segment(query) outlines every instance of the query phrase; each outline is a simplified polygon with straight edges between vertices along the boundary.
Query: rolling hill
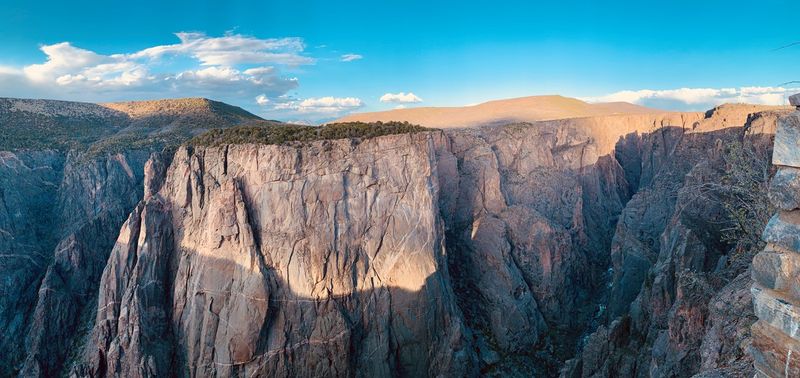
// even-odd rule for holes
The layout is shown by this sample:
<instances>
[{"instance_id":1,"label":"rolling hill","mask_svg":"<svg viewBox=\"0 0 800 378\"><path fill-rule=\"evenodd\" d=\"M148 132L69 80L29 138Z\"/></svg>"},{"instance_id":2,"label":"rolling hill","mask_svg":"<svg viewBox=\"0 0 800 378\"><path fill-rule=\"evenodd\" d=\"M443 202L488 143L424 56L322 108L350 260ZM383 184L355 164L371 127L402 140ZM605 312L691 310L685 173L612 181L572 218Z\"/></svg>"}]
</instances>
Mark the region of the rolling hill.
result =
<instances>
[{"instance_id":1,"label":"rolling hill","mask_svg":"<svg viewBox=\"0 0 800 378\"><path fill-rule=\"evenodd\" d=\"M375 112L352 114L339 119L333 122L360 121L364 122L387 121L406 121L428 127L444 128L459 127L471 127L502 124L606 115L625 114L641 114L659 112L663 111L623 102L599 103L589 103L573 98L554 95L550 96L534 96L491 101L472 106L456 107L422 107Z\"/></svg>"}]
</instances>

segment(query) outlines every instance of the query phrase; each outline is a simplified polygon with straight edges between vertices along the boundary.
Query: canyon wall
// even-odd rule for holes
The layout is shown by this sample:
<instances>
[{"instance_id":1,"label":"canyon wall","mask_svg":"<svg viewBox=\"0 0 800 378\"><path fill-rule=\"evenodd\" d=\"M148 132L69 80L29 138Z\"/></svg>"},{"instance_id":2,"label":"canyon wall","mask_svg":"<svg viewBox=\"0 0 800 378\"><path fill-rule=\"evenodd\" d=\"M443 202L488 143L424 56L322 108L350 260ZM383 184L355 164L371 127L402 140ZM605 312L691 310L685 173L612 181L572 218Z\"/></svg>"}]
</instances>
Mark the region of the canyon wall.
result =
<instances>
[{"instance_id":1,"label":"canyon wall","mask_svg":"<svg viewBox=\"0 0 800 378\"><path fill-rule=\"evenodd\" d=\"M83 316L96 310L95 300L99 279L121 223L141 197L143 166L150 154L145 151L133 151L83 162L74 153L65 156L54 151L2 153L0 171L3 201L0 207L0 241L3 251L0 269L3 279L0 285L0 329L4 330L0 342L0 349L9 361L2 369L11 369L15 360L24 360L22 375L49 375L58 370L72 343L78 341ZM11 375L9 371L0 371L0 375Z\"/></svg>"},{"instance_id":2,"label":"canyon wall","mask_svg":"<svg viewBox=\"0 0 800 378\"><path fill-rule=\"evenodd\" d=\"M628 170L639 177L639 188L620 215L610 250L609 288L598 328L586 337L576 358L567 362L561 372L562 377L669 377L706 376L745 377L753 375L752 358L749 353L751 338L750 326L755 320L752 308L750 265L760 230L766 218L766 181L769 176L772 140L776 122L786 111L754 113L748 116L743 127L706 128L704 132L683 133L679 130L666 128L641 139L621 141L616 152L621 161L632 161L625 151L639 149L641 161ZM748 214L741 219L745 228L729 233L735 226L736 214ZM748 210L763 205L764 220L760 221Z\"/></svg>"},{"instance_id":3,"label":"canyon wall","mask_svg":"<svg viewBox=\"0 0 800 378\"><path fill-rule=\"evenodd\" d=\"M468 331L461 320L447 269L442 219L438 210L439 191L437 148L446 142L442 134L423 133L375 138L358 143L351 140L322 141L302 148L275 146L237 145L215 148L180 148L167 172L151 163L146 186L151 188L124 226L102 278L96 324L87 353L91 362L80 373L101 376L165 376L177 371L193 376L392 376L467 375L476 368Z\"/></svg>"},{"instance_id":4,"label":"canyon wall","mask_svg":"<svg viewBox=\"0 0 800 378\"><path fill-rule=\"evenodd\" d=\"M101 153L67 153L49 149L3 151L0 169L0 359L2 376L412 376L552 376L585 377L640 376L747 376L753 373L749 344L766 351L777 323L782 297L753 311L752 300L789 279L767 274L791 271L791 255L777 253L780 242L772 242L752 272L758 283L751 297L750 248L729 237L729 197L705 190L730 180L742 145L752 152L752 163L768 162L776 121L786 111L752 106L723 106L708 112L617 115L499 126L275 145L233 144L218 146L185 145L174 152L132 148L109 154L141 129L160 139L159 126L178 115L176 141L196 133L203 118L225 126L242 120L236 110L211 116L201 112L182 115L187 102L109 105L139 118L104 140ZM756 365L779 366L782 351L768 350ZM793 171L787 167L773 184L794 188ZM792 190L774 190L788 206L794 206ZM773 229L787 230L793 215L789 211ZM173 109L173 116L152 115L153 109Z\"/></svg>"},{"instance_id":5,"label":"canyon wall","mask_svg":"<svg viewBox=\"0 0 800 378\"><path fill-rule=\"evenodd\" d=\"M345 140L311 142L293 146L238 145L180 148L171 164L154 160L148 165L145 197L124 225L102 277L94 328L73 374L83 376L159 376L176 370L199 376L374 376L553 376L565 360L580 352L561 372L570 376L685 376L716 369L748 369L741 343L750 335L729 335L749 326L746 263L731 252L720 231L722 204L692 197L694 186L720 179L726 168L725 147L746 140L767 155L777 113L725 107L706 114L627 115Z\"/></svg>"}]
</instances>

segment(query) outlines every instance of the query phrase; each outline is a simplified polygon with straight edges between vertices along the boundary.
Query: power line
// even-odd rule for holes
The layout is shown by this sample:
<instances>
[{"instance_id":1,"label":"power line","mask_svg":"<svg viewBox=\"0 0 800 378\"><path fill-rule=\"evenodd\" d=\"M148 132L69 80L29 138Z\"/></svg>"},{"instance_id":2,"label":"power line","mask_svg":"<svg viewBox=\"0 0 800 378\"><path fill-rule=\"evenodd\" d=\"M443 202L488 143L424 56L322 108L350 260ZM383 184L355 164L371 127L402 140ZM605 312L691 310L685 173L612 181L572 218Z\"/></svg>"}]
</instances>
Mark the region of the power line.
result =
<instances>
[{"instance_id":1,"label":"power line","mask_svg":"<svg viewBox=\"0 0 800 378\"><path fill-rule=\"evenodd\" d=\"M772 50L770 51L776 51L791 47L793 46L800 45L800 41L796 41L796 42L791 43L784 46L779 47Z\"/></svg>"}]
</instances>

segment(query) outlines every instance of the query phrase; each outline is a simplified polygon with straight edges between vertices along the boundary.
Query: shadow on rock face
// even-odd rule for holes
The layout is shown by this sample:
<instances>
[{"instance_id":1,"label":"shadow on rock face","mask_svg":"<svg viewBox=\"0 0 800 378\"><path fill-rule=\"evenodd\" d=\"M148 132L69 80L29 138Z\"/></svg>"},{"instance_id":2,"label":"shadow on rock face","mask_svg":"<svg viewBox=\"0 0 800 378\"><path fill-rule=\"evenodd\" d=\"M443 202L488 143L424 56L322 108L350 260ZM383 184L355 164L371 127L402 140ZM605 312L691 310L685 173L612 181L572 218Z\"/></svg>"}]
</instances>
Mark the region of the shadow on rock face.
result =
<instances>
[{"instance_id":1,"label":"shadow on rock face","mask_svg":"<svg viewBox=\"0 0 800 378\"><path fill-rule=\"evenodd\" d=\"M379 160L349 161L328 156L313 157L318 151L304 151L301 157L294 148L246 146L198 151L179 150L161 189L138 206L123 227L101 281L96 327L86 352L89 363L74 370L79 375L165 376L179 371L195 376L391 376L470 375L478 372L469 334L462 322L449 281L436 197L438 185L433 173L432 144L427 137L404 137L393 153L384 153ZM345 141L322 150L322 154L341 154ZM271 149L271 161L255 162L262 149ZM393 154L405 156L406 166L396 166ZM363 142L356 148L376 148ZM401 170L379 176L381 170ZM275 173L284 176L280 181L271 178Z\"/></svg>"},{"instance_id":2,"label":"shadow on rock face","mask_svg":"<svg viewBox=\"0 0 800 378\"><path fill-rule=\"evenodd\" d=\"M314 297L298 295L276 270L263 266L258 260L245 266L231 260L204 256L188 250L174 251L165 248L169 255L155 256L145 249L136 251L138 255L122 292L112 290L112 299L101 294L97 325L93 337L93 345L85 351L93 357L91 363L80 367L76 372L96 376L165 376L181 370L192 376L398 376L471 375L476 371L469 331L463 327L445 277L438 273L428 277L417 291L383 285L370 278L369 289L333 296L329 287L321 287ZM160 235L170 235L162 229Z\"/></svg>"}]
</instances>

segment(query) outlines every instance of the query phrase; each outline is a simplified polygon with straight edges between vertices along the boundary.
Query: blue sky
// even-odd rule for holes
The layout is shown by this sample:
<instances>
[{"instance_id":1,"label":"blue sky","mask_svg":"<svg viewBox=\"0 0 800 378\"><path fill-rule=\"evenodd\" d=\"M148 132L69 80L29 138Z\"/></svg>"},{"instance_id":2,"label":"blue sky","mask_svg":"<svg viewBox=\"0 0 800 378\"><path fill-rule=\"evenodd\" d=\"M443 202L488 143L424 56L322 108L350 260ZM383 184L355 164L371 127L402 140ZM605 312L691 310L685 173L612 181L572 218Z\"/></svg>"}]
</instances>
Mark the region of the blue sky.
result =
<instances>
[{"instance_id":1,"label":"blue sky","mask_svg":"<svg viewBox=\"0 0 800 378\"><path fill-rule=\"evenodd\" d=\"M787 1L619 1L609 5L596 2L483 1L479 2L354 1L170 2L141 0L136 2L38 1L2 2L0 16L0 96L33 97L96 101L202 96L228 101L268 118L320 122L351 112L391 109L400 106L459 106L494 99L543 94L559 94L595 101L622 100L670 109L700 110L722 102L781 103L794 88L787 81L800 80L800 46L773 50L800 39L796 26L800 3Z\"/></svg>"}]
</instances>

